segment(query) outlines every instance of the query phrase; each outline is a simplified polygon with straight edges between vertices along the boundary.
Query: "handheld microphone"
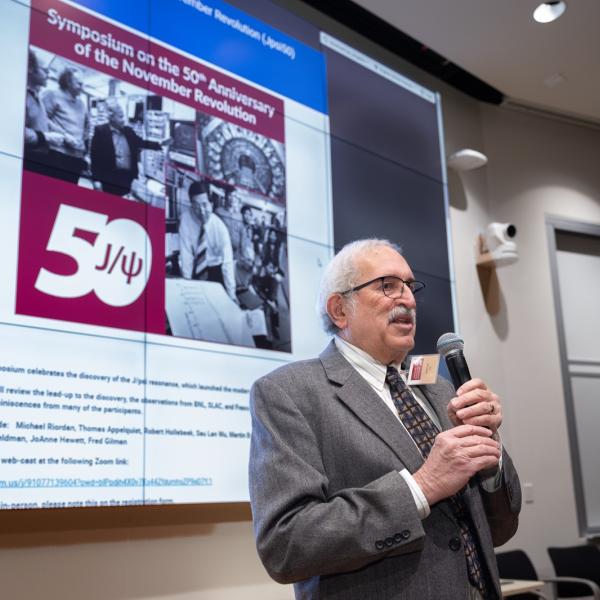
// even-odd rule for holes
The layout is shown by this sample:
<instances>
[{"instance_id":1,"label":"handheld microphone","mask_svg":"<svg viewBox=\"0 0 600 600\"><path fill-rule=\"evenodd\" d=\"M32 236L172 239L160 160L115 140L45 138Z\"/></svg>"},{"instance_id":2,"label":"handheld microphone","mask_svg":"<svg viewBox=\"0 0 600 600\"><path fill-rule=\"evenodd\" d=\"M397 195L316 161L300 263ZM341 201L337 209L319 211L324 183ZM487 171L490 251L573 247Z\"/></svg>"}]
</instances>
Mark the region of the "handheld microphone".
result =
<instances>
[{"instance_id":1,"label":"handheld microphone","mask_svg":"<svg viewBox=\"0 0 600 600\"><path fill-rule=\"evenodd\" d=\"M456 333L449 332L440 336L437 342L437 350L444 358L454 386L456 390L472 378L468 368L466 360L463 353L464 345L463 339Z\"/></svg>"}]
</instances>

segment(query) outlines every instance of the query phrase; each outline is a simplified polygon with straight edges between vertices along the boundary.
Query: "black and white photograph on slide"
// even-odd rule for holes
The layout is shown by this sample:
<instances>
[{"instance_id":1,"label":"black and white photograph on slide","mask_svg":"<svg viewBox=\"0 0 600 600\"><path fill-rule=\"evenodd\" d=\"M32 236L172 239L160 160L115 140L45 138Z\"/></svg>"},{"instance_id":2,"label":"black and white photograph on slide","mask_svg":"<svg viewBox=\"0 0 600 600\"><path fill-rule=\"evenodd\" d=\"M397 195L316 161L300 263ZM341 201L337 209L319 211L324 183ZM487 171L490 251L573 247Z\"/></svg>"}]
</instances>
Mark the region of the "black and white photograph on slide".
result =
<instances>
[{"instance_id":1,"label":"black and white photograph on slide","mask_svg":"<svg viewBox=\"0 0 600 600\"><path fill-rule=\"evenodd\" d=\"M198 112L198 134L201 151L199 155L199 171L214 179L220 180L263 196L276 203L285 204L285 191L286 187L284 145L280 142L221 119Z\"/></svg>"},{"instance_id":2,"label":"black and white photograph on slide","mask_svg":"<svg viewBox=\"0 0 600 600\"><path fill-rule=\"evenodd\" d=\"M188 108L149 93L143 89L34 46L30 46L28 62L24 147L25 169L87 188L147 203L160 208L164 206L164 172L168 149L171 144L169 125L171 119L175 119Z\"/></svg>"},{"instance_id":3,"label":"black and white photograph on slide","mask_svg":"<svg viewBox=\"0 0 600 600\"><path fill-rule=\"evenodd\" d=\"M167 169L166 278L167 333L175 336L229 344L291 352L289 286L286 224L286 212L277 204L244 188L209 179L182 166L171 166Z\"/></svg>"}]
</instances>

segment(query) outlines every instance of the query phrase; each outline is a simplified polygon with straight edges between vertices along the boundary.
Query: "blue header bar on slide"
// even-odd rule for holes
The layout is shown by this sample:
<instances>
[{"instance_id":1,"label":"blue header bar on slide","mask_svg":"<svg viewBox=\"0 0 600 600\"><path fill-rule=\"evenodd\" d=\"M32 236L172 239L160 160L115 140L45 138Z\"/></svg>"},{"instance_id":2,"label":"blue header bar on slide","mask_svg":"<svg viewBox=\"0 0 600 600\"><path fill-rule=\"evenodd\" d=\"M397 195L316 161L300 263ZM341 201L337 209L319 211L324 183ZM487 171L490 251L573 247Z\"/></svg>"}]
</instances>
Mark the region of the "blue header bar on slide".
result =
<instances>
[{"instance_id":1,"label":"blue header bar on slide","mask_svg":"<svg viewBox=\"0 0 600 600\"><path fill-rule=\"evenodd\" d=\"M73 0L78 4L138 31L267 88L279 94L327 114L326 68L323 54L220 0Z\"/></svg>"}]
</instances>

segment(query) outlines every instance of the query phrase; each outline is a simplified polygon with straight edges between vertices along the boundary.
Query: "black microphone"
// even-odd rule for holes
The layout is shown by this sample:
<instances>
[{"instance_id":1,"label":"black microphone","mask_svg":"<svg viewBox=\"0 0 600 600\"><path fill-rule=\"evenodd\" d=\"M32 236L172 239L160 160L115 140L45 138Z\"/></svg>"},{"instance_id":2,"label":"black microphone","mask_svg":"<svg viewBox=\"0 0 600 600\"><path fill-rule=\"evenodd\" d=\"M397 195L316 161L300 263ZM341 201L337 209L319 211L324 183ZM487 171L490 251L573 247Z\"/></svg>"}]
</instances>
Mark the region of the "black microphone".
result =
<instances>
[{"instance_id":1,"label":"black microphone","mask_svg":"<svg viewBox=\"0 0 600 600\"><path fill-rule=\"evenodd\" d=\"M454 386L456 390L472 378L463 353L464 345L463 339L456 333L449 332L440 336L437 342L437 350L444 358Z\"/></svg>"}]
</instances>

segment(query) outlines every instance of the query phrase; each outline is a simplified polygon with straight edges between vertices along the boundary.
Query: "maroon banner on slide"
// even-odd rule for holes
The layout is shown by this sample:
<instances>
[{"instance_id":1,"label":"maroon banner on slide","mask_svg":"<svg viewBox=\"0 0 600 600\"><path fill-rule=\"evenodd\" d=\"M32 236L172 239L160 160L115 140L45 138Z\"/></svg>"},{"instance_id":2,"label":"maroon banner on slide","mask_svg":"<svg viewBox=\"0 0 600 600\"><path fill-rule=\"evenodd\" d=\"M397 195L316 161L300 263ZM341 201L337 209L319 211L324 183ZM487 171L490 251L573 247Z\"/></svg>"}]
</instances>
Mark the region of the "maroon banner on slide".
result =
<instances>
[{"instance_id":1,"label":"maroon banner on slide","mask_svg":"<svg viewBox=\"0 0 600 600\"><path fill-rule=\"evenodd\" d=\"M200 111L223 119L280 142L284 142L284 105L282 100L188 58L74 7L54 0L32 0L30 32L30 43L68 59L146 89L152 93L167 97Z\"/></svg>"}]
</instances>

